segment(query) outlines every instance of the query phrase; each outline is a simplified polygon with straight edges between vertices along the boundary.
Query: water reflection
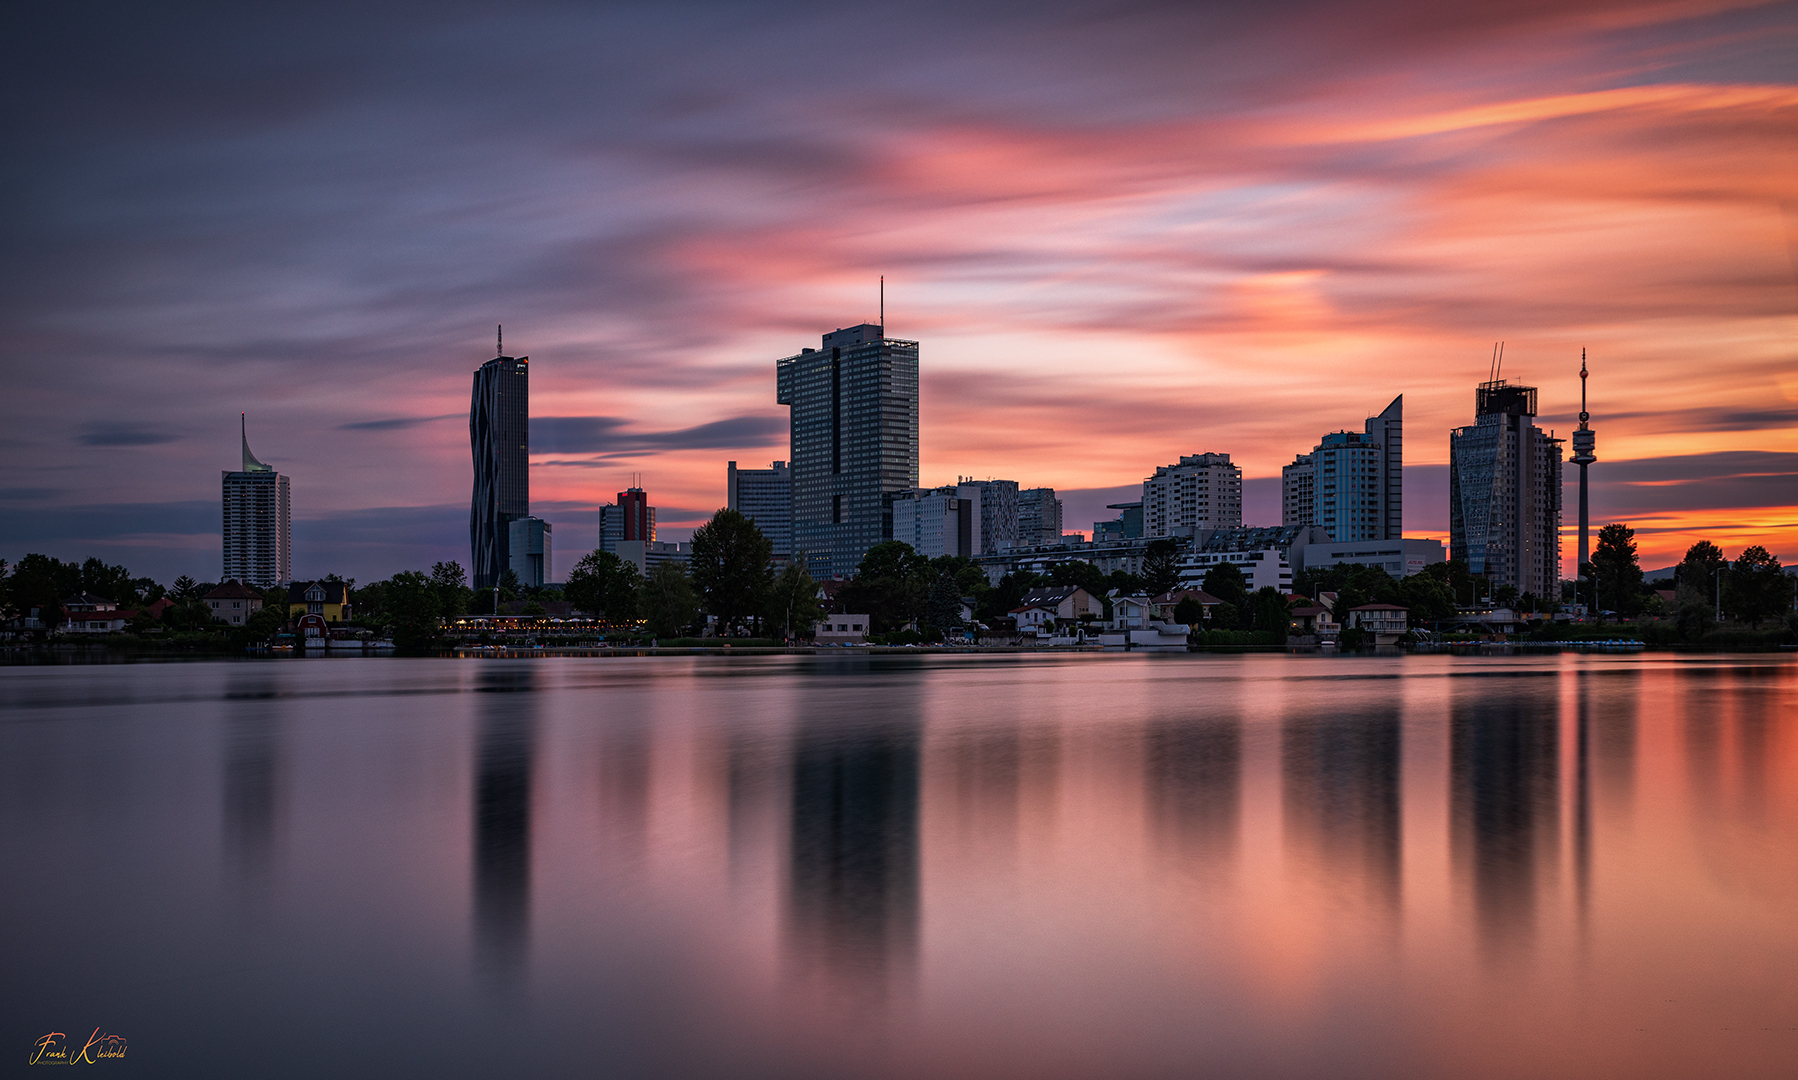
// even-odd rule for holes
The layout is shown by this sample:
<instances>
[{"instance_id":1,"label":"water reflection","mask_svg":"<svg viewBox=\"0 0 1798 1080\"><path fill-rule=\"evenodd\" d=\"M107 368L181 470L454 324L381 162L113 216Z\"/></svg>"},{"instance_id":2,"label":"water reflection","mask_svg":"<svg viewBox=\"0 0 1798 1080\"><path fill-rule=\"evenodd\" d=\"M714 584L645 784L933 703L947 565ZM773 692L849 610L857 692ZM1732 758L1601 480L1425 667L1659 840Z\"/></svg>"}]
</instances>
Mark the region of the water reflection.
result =
<instances>
[{"instance_id":1,"label":"water reflection","mask_svg":"<svg viewBox=\"0 0 1798 1080\"><path fill-rule=\"evenodd\" d=\"M531 897L531 846L532 778L535 726L534 667L495 668L480 672L476 689L480 691L473 815L474 920L476 967L485 986L500 992L515 991L522 983L528 950Z\"/></svg>"},{"instance_id":2,"label":"water reflection","mask_svg":"<svg viewBox=\"0 0 1798 1080\"><path fill-rule=\"evenodd\" d=\"M1452 850L1460 876L1471 885L1483 944L1494 954L1527 944L1533 934L1538 891L1559 849L1559 718L1544 688L1525 678L1479 680L1480 685L1459 688L1453 698L1450 733Z\"/></svg>"},{"instance_id":3,"label":"water reflection","mask_svg":"<svg viewBox=\"0 0 1798 1080\"><path fill-rule=\"evenodd\" d=\"M879 994L894 976L910 968L917 946L919 886L919 789L921 724L912 708L889 701L867 703L850 715L823 707L800 722L794 744L787 928L789 952L806 974L821 974L840 987Z\"/></svg>"},{"instance_id":4,"label":"water reflection","mask_svg":"<svg viewBox=\"0 0 1798 1080\"><path fill-rule=\"evenodd\" d=\"M1397 706L1380 702L1362 709L1344 708L1322 717L1288 717L1282 731L1282 807L1288 860L1340 892L1357 886L1365 898L1394 913L1399 906L1401 879L1401 725Z\"/></svg>"},{"instance_id":5,"label":"water reflection","mask_svg":"<svg viewBox=\"0 0 1798 1080\"><path fill-rule=\"evenodd\" d=\"M280 777L280 722L266 703L248 705L225 721L222 790L223 838L226 863L244 893L259 896L266 895L276 842Z\"/></svg>"},{"instance_id":6,"label":"water reflection","mask_svg":"<svg viewBox=\"0 0 1798 1080\"><path fill-rule=\"evenodd\" d=\"M1159 850L1180 860L1189 871L1208 878L1235 859L1239 842L1242 789L1242 727L1240 719L1233 717L1199 717L1151 722L1145 733L1145 777L1149 821Z\"/></svg>"}]
</instances>

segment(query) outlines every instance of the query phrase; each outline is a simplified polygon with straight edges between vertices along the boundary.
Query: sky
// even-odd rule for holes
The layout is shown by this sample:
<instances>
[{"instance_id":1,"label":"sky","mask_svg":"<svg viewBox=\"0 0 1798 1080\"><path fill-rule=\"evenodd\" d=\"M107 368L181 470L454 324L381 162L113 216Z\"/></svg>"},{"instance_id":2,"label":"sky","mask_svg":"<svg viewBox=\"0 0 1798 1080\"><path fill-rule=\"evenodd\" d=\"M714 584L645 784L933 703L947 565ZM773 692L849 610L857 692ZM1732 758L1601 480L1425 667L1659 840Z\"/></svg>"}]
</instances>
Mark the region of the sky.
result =
<instances>
[{"instance_id":1,"label":"sky","mask_svg":"<svg viewBox=\"0 0 1798 1080\"><path fill-rule=\"evenodd\" d=\"M1563 436L1576 425L1580 350L1587 350L1599 463L1591 468L1593 521L1634 526L1644 567L1670 565L1696 539L1798 559L1798 5L1709 3L819 4L493 4L128 5L74 2L5 14L0 293L0 556L98 557L158 578L219 576L219 471L238 467L240 413L257 456L293 477L294 575L374 579L468 555L470 381L504 323L507 353L531 357L533 511L555 524L556 578L596 542L597 508L638 477L674 539L724 503L725 461L759 467L788 456L773 364L836 328L878 319L882 275L888 335L921 341L921 481L1000 477L1063 492L1069 530L1082 529L1180 454L1227 452L1244 468L1246 524L1277 524L1279 466L1405 395L1407 535L1447 537L1448 430L1472 422L1474 389L1504 341L1504 378L1540 387L1540 424Z\"/></svg>"}]
</instances>

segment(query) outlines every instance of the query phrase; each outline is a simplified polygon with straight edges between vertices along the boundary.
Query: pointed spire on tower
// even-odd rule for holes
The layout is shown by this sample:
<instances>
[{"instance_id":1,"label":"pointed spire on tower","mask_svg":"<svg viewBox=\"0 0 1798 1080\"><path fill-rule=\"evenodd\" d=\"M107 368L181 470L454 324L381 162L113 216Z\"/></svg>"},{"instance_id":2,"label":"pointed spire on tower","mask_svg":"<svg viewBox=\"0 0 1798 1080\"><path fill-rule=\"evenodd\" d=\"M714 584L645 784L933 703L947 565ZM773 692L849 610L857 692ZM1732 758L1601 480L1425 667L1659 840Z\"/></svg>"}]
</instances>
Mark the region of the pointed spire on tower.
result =
<instances>
[{"instance_id":1,"label":"pointed spire on tower","mask_svg":"<svg viewBox=\"0 0 1798 1080\"><path fill-rule=\"evenodd\" d=\"M240 414L240 427L242 435L242 472L274 472L273 467L259 461L252 453L247 442L247 414Z\"/></svg>"}]
</instances>

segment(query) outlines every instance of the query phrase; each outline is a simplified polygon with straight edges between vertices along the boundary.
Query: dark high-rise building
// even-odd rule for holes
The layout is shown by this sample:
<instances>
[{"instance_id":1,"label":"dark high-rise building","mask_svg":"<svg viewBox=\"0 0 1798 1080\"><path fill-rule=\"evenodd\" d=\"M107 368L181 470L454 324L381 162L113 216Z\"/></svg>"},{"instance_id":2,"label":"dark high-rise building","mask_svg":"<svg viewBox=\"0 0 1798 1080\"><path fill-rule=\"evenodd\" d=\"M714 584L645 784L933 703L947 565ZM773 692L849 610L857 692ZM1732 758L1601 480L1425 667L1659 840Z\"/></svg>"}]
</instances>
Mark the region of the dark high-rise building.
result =
<instances>
[{"instance_id":1,"label":"dark high-rise building","mask_svg":"<svg viewBox=\"0 0 1798 1080\"><path fill-rule=\"evenodd\" d=\"M655 541L655 509L648 504L646 490L634 486L617 494L617 504L622 516L622 541Z\"/></svg>"},{"instance_id":2,"label":"dark high-rise building","mask_svg":"<svg viewBox=\"0 0 1798 1080\"><path fill-rule=\"evenodd\" d=\"M474 373L470 420L474 478L470 523L473 586L476 590L493 588L510 566L510 522L529 515L528 357L515 358L501 355L485 363Z\"/></svg>"},{"instance_id":3,"label":"dark high-rise building","mask_svg":"<svg viewBox=\"0 0 1798 1080\"><path fill-rule=\"evenodd\" d=\"M1310 526L1314 524L1315 469L1310 454L1298 454L1292 463L1282 466L1282 526Z\"/></svg>"},{"instance_id":4,"label":"dark high-rise building","mask_svg":"<svg viewBox=\"0 0 1798 1080\"><path fill-rule=\"evenodd\" d=\"M1282 525L1320 526L1337 543L1402 539L1402 463L1403 459L1402 398L1400 394L1379 415L1366 419L1363 432L1339 431L1325 435L1309 454L1300 455L1282 470Z\"/></svg>"},{"instance_id":5,"label":"dark high-rise building","mask_svg":"<svg viewBox=\"0 0 1798 1080\"><path fill-rule=\"evenodd\" d=\"M1464 560L1470 573L1487 575L1494 586L1507 585L1540 598L1559 596L1562 441L1535 427L1537 388L1511 385L1500 379L1480 384L1476 396L1476 424L1450 431L1450 558Z\"/></svg>"},{"instance_id":6,"label":"dark high-rise building","mask_svg":"<svg viewBox=\"0 0 1798 1080\"><path fill-rule=\"evenodd\" d=\"M769 469L739 469L735 460L727 462L727 508L744 514L771 543L774 556L784 559L792 554L792 529L791 474L785 461L773 461Z\"/></svg>"},{"instance_id":7,"label":"dark high-rise building","mask_svg":"<svg viewBox=\"0 0 1798 1080\"><path fill-rule=\"evenodd\" d=\"M291 518L289 478L255 458L247 444L247 422L242 429L242 471L222 471L222 579L264 588L291 582Z\"/></svg>"},{"instance_id":8,"label":"dark high-rise building","mask_svg":"<svg viewBox=\"0 0 1798 1080\"><path fill-rule=\"evenodd\" d=\"M793 554L805 556L812 575L821 579L851 575L868 550L891 528L883 519L883 495L917 488L919 473L918 342L885 338L879 325L863 324L823 335L821 350L808 349L777 362L777 401L790 407Z\"/></svg>"}]
</instances>

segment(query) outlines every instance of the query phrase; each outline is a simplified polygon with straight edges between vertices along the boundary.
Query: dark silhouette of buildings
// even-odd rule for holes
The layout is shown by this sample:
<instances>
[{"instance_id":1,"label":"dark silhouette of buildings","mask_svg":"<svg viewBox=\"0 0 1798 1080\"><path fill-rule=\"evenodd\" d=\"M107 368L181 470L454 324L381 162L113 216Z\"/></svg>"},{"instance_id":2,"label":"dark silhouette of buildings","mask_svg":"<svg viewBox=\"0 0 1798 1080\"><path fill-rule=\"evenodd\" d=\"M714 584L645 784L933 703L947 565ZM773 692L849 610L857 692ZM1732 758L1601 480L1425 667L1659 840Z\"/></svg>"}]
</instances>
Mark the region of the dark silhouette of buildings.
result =
<instances>
[{"instance_id":1,"label":"dark silhouette of buildings","mask_svg":"<svg viewBox=\"0 0 1798 1080\"><path fill-rule=\"evenodd\" d=\"M494 588L510 566L510 522L529 515L528 357L516 358L500 355L482 365L474 374L470 418L470 433L474 477L470 527L473 588L478 590Z\"/></svg>"},{"instance_id":2,"label":"dark silhouette of buildings","mask_svg":"<svg viewBox=\"0 0 1798 1080\"><path fill-rule=\"evenodd\" d=\"M1562 441L1535 427L1537 389L1496 379L1479 385L1476 396L1476 424L1450 432L1450 493L1451 559L1464 560L1470 573L1486 575L1495 586L1508 585L1538 597L1559 596Z\"/></svg>"},{"instance_id":3,"label":"dark silhouette of buildings","mask_svg":"<svg viewBox=\"0 0 1798 1080\"><path fill-rule=\"evenodd\" d=\"M494 990L513 990L522 978L528 947L531 885L532 786L535 731L534 704L530 695L534 673L526 668L484 673L481 679L473 812L474 932L478 971Z\"/></svg>"}]
</instances>

